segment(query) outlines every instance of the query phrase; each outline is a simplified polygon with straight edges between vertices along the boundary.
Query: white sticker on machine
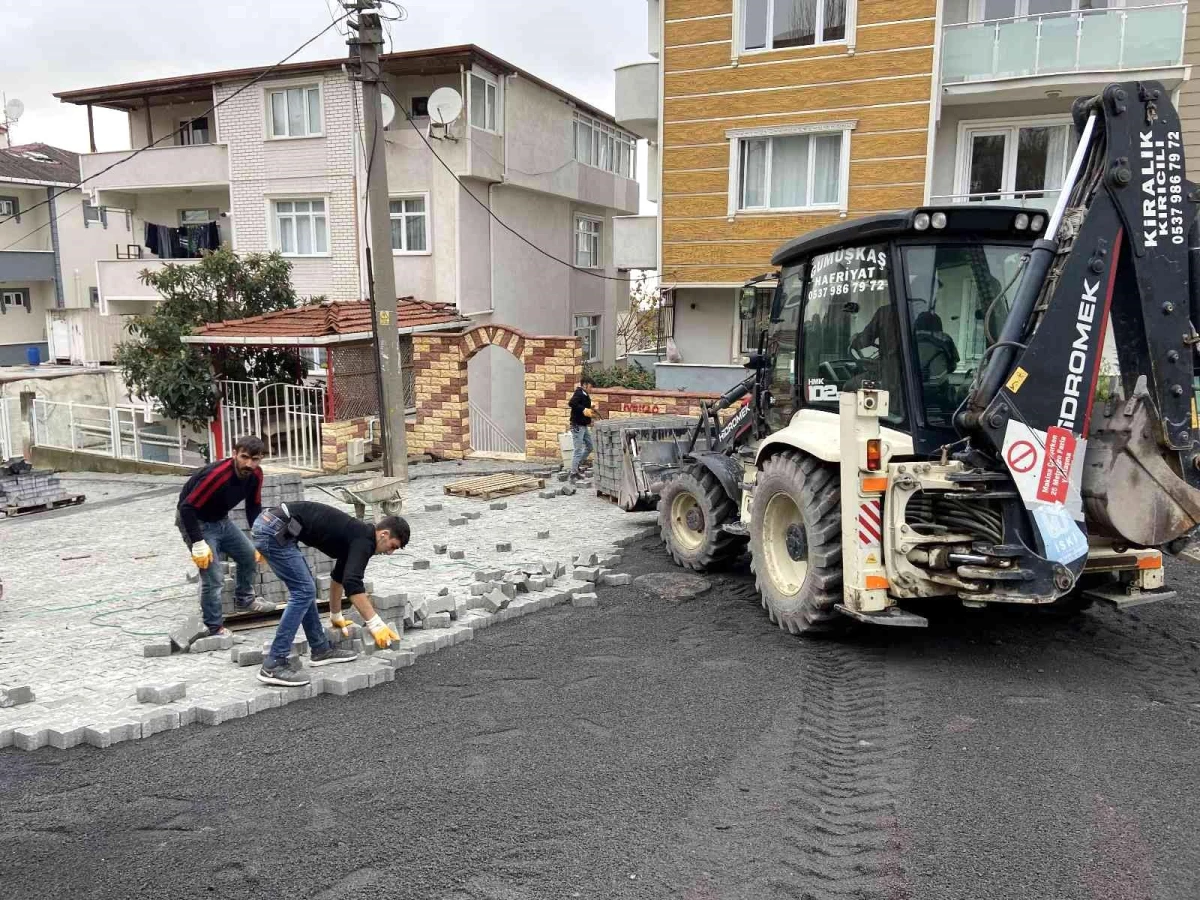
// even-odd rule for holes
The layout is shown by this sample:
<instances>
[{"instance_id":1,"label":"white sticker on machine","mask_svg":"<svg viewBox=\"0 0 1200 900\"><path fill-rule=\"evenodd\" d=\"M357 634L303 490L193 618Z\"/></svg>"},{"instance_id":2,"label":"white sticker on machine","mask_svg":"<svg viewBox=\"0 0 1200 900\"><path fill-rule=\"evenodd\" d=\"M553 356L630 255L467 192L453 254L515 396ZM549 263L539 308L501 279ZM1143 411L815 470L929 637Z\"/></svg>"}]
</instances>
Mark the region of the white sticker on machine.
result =
<instances>
[{"instance_id":1,"label":"white sticker on machine","mask_svg":"<svg viewBox=\"0 0 1200 900\"><path fill-rule=\"evenodd\" d=\"M1053 426L1046 431L1033 429L1024 424L1010 420L1007 426L1002 451L1002 456L1026 506L1031 509L1046 506L1064 509L1075 521L1083 521L1083 514L1080 487L1086 441L1064 428Z\"/></svg>"}]
</instances>

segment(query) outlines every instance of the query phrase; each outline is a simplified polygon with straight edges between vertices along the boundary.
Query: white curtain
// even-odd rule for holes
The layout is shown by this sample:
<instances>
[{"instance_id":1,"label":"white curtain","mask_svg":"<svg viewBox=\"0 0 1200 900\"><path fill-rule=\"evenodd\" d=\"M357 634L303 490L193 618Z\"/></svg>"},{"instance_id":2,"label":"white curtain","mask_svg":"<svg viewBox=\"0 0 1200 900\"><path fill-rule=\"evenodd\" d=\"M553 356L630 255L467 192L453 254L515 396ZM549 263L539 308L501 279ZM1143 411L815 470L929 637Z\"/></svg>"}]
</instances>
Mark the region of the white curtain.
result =
<instances>
[{"instance_id":1,"label":"white curtain","mask_svg":"<svg viewBox=\"0 0 1200 900\"><path fill-rule=\"evenodd\" d=\"M744 141L742 145L742 208L760 208L766 206L765 185L767 141L759 139Z\"/></svg>"},{"instance_id":2,"label":"white curtain","mask_svg":"<svg viewBox=\"0 0 1200 900\"><path fill-rule=\"evenodd\" d=\"M808 173L809 139L807 135L775 138L772 142L770 206L777 208L803 207L808 205Z\"/></svg>"},{"instance_id":3,"label":"white curtain","mask_svg":"<svg viewBox=\"0 0 1200 900\"><path fill-rule=\"evenodd\" d=\"M1071 129L1070 125L1062 125L1049 129L1044 187L1049 191L1061 188L1065 173L1066 157L1068 138Z\"/></svg>"},{"instance_id":4,"label":"white curtain","mask_svg":"<svg viewBox=\"0 0 1200 900\"><path fill-rule=\"evenodd\" d=\"M832 204L840 202L841 151L842 147L842 134L813 136L814 167L813 186L813 204Z\"/></svg>"}]
</instances>

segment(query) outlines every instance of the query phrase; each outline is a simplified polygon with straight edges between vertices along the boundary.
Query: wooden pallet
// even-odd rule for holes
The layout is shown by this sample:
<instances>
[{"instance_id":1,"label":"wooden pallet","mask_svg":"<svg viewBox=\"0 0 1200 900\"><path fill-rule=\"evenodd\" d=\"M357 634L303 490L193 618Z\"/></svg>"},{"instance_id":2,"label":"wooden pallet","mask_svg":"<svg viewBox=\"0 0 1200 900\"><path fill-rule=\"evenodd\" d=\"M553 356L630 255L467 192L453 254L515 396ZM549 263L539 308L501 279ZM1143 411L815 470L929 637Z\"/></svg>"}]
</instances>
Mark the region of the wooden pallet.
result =
<instances>
[{"instance_id":1,"label":"wooden pallet","mask_svg":"<svg viewBox=\"0 0 1200 900\"><path fill-rule=\"evenodd\" d=\"M481 500L489 500L496 497L513 495L544 488L546 478L523 474L498 474L489 476L482 476L464 479L447 484L444 489L446 494Z\"/></svg>"},{"instance_id":2,"label":"wooden pallet","mask_svg":"<svg viewBox=\"0 0 1200 900\"><path fill-rule=\"evenodd\" d=\"M85 495L79 494L77 495L67 495L46 503L20 507L16 506L8 506L3 509L6 516L10 518L37 513L80 504L86 500Z\"/></svg>"}]
</instances>

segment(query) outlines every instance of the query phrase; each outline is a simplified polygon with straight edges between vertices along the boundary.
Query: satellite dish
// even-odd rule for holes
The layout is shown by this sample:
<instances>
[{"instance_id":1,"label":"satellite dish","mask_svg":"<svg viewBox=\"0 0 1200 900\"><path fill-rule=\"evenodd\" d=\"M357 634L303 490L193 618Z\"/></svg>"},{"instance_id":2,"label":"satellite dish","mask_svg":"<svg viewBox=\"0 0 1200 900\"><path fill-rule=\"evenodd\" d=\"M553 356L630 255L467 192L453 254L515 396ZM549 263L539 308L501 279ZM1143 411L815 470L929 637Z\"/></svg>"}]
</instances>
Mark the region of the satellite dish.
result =
<instances>
[{"instance_id":1,"label":"satellite dish","mask_svg":"<svg viewBox=\"0 0 1200 900\"><path fill-rule=\"evenodd\" d=\"M462 112L463 102L461 95L454 89L449 87L441 87L434 91L428 99L428 110L431 121L435 124L445 126L450 124L458 119Z\"/></svg>"},{"instance_id":2,"label":"satellite dish","mask_svg":"<svg viewBox=\"0 0 1200 900\"><path fill-rule=\"evenodd\" d=\"M4 110L7 119L14 122L18 120L23 114L25 110L25 106L21 100L14 98L6 103Z\"/></svg>"},{"instance_id":3,"label":"satellite dish","mask_svg":"<svg viewBox=\"0 0 1200 900\"><path fill-rule=\"evenodd\" d=\"M391 124L395 117L396 109L392 100L386 96L381 96L381 100L383 127L386 128Z\"/></svg>"}]
</instances>

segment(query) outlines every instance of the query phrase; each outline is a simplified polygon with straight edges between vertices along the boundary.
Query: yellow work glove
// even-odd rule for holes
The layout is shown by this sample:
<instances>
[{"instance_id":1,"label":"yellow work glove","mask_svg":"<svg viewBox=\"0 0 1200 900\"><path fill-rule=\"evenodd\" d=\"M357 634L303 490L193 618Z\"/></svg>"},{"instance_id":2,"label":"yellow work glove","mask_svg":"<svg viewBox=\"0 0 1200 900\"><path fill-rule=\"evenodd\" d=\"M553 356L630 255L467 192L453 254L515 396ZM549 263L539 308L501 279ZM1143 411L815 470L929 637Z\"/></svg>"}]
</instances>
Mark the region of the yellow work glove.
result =
<instances>
[{"instance_id":1,"label":"yellow work glove","mask_svg":"<svg viewBox=\"0 0 1200 900\"><path fill-rule=\"evenodd\" d=\"M205 570L213 561L213 553L206 541L202 540L192 544L190 552L194 564L201 570Z\"/></svg>"},{"instance_id":2,"label":"yellow work glove","mask_svg":"<svg viewBox=\"0 0 1200 900\"><path fill-rule=\"evenodd\" d=\"M588 419L594 417L594 410L591 408L586 408L582 410L584 414Z\"/></svg>"},{"instance_id":3,"label":"yellow work glove","mask_svg":"<svg viewBox=\"0 0 1200 900\"><path fill-rule=\"evenodd\" d=\"M255 553L255 561L256 565L260 565L264 562L264 558L260 551L259 552L256 548Z\"/></svg>"},{"instance_id":4,"label":"yellow work glove","mask_svg":"<svg viewBox=\"0 0 1200 900\"><path fill-rule=\"evenodd\" d=\"M348 639L351 635L352 622L340 613L330 615L330 626L334 629L340 631L343 637Z\"/></svg>"},{"instance_id":5,"label":"yellow work glove","mask_svg":"<svg viewBox=\"0 0 1200 900\"><path fill-rule=\"evenodd\" d=\"M392 628L382 621L380 616L377 613L373 618L365 623L365 625L375 641L377 648L382 649L387 649L394 641L398 641L400 637Z\"/></svg>"}]
</instances>

